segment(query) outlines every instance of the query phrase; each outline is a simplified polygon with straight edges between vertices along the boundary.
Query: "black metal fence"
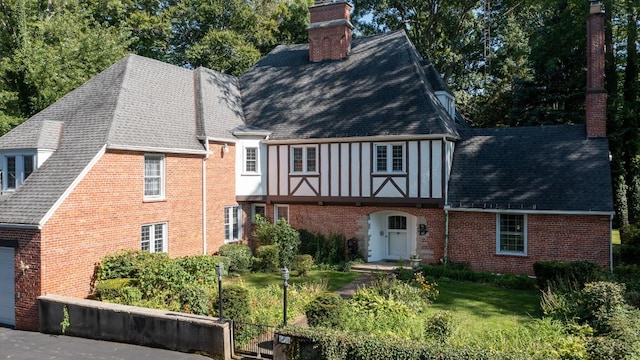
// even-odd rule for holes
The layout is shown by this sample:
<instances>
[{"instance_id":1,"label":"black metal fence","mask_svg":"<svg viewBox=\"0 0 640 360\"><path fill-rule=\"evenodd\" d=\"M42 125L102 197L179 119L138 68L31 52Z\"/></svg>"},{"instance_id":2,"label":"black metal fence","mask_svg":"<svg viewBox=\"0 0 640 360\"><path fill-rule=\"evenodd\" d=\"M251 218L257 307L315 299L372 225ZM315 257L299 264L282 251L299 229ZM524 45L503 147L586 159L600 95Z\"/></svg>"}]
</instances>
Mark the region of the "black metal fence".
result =
<instances>
[{"instance_id":1,"label":"black metal fence","mask_svg":"<svg viewBox=\"0 0 640 360\"><path fill-rule=\"evenodd\" d=\"M232 336L234 349L235 354L245 355L261 359L273 359L273 339L276 326L255 324L232 321L233 327L232 325L233 332Z\"/></svg>"}]
</instances>

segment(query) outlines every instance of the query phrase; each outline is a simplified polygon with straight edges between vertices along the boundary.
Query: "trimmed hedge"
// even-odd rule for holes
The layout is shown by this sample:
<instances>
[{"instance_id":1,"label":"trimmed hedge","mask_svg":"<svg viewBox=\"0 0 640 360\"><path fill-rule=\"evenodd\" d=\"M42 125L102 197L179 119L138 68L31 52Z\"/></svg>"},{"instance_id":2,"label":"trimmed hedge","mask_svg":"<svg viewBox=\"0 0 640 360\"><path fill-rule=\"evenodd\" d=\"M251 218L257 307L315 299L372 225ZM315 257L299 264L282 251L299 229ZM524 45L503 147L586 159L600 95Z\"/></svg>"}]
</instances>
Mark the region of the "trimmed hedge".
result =
<instances>
[{"instance_id":1,"label":"trimmed hedge","mask_svg":"<svg viewBox=\"0 0 640 360\"><path fill-rule=\"evenodd\" d=\"M327 327L339 327L341 319L341 314L345 301L338 294L325 292L319 295L304 308L307 319L308 325L312 327L322 326Z\"/></svg>"},{"instance_id":2,"label":"trimmed hedge","mask_svg":"<svg viewBox=\"0 0 640 360\"><path fill-rule=\"evenodd\" d=\"M538 287L542 289L555 283L570 283L581 288L587 283L604 280L605 276L603 269L599 264L588 261L577 261L571 262L552 260L542 260L534 263L533 268L537 281Z\"/></svg>"},{"instance_id":3,"label":"trimmed hedge","mask_svg":"<svg viewBox=\"0 0 640 360\"><path fill-rule=\"evenodd\" d=\"M491 284L501 287L510 289L529 290L533 290L536 286L535 280L526 275L502 274L495 274L488 272L477 272L469 269L463 264L457 264L452 266L438 265L426 265L415 271L421 272L427 277L438 279L439 278L448 278L453 280L462 281ZM414 277L414 270L402 270L398 276L402 279L410 279Z\"/></svg>"}]
</instances>

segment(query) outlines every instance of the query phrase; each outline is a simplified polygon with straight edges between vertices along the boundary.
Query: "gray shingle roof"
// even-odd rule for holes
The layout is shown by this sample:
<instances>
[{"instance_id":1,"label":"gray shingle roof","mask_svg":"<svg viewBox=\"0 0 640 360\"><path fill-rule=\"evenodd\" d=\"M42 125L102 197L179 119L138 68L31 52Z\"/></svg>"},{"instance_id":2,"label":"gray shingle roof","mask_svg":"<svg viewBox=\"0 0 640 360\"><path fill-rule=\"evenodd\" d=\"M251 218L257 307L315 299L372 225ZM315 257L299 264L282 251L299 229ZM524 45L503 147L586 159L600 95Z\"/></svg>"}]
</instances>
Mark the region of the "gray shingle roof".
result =
<instances>
[{"instance_id":1,"label":"gray shingle roof","mask_svg":"<svg viewBox=\"0 0 640 360\"><path fill-rule=\"evenodd\" d=\"M198 108L201 115L199 117L199 135L202 137L207 136L213 138L234 138L232 130L244 124L244 120L241 95L238 86L238 79L232 76L214 71L204 68L198 68L195 72L196 89L199 93L197 97L198 101Z\"/></svg>"},{"instance_id":2,"label":"gray shingle roof","mask_svg":"<svg viewBox=\"0 0 640 360\"><path fill-rule=\"evenodd\" d=\"M129 55L17 127L0 139L0 149L48 148L56 150L52 156L26 180L24 184L0 206L0 223L38 225L54 205L104 147L155 150L166 152L204 152L204 145L198 140L200 136L233 139L232 130L241 124L239 94L233 78L210 71L193 71L135 55ZM200 76L202 88L196 88L194 78ZM202 104L201 110L197 111L196 103ZM229 109L218 109L227 105ZM197 96L205 96L204 101ZM228 95L225 101L221 98Z\"/></svg>"},{"instance_id":3,"label":"gray shingle roof","mask_svg":"<svg viewBox=\"0 0 640 360\"><path fill-rule=\"evenodd\" d=\"M580 211L613 211L607 138L586 138L585 126L579 125L557 126L483 129L466 129L461 131L462 139L456 144L449 186L449 203L452 208L486 208L536 210Z\"/></svg>"},{"instance_id":4,"label":"gray shingle roof","mask_svg":"<svg viewBox=\"0 0 640 360\"><path fill-rule=\"evenodd\" d=\"M273 131L272 139L294 139L406 134L445 134L453 137L457 136L455 125L435 97L429 86L419 55L403 31L354 40L350 54L345 60L314 63L308 62L308 45L279 46L256 65L240 77L240 81L247 124Z\"/></svg>"}]
</instances>

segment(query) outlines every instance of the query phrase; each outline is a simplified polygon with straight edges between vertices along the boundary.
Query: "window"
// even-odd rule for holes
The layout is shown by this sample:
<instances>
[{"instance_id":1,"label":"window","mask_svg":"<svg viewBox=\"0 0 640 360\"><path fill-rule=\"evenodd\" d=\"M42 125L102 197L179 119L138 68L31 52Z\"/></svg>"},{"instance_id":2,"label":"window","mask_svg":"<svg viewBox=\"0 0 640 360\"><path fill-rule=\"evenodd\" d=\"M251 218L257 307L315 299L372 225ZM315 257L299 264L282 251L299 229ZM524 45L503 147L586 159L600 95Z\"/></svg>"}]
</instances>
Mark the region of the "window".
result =
<instances>
[{"instance_id":1,"label":"window","mask_svg":"<svg viewBox=\"0 0 640 360\"><path fill-rule=\"evenodd\" d=\"M375 144L375 172L405 172L404 163L404 144Z\"/></svg>"},{"instance_id":2,"label":"window","mask_svg":"<svg viewBox=\"0 0 640 360\"><path fill-rule=\"evenodd\" d=\"M498 214L498 237L497 252L500 253L511 254L526 255L526 220L525 215L513 214Z\"/></svg>"},{"instance_id":3,"label":"window","mask_svg":"<svg viewBox=\"0 0 640 360\"><path fill-rule=\"evenodd\" d=\"M239 223L240 215L240 210L239 206L229 206L224 208L224 222L225 242L231 242L240 240L240 221Z\"/></svg>"},{"instance_id":4,"label":"window","mask_svg":"<svg viewBox=\"0 0 640 360\"><path fill-rule=\"evenodd\" d=\"M159 199L164 198L164 156L160 155L145 155L144 162L144 195L146 199Z\"/></svg>"},{"instance_id":5,"label":"window","mask_svg":"<svg viewBox=\"0 0 640 360\"><path fill-rule=\"evenodd\" d=\"M16 161L16 157L14 156L10 156L8 157L7 158L7 189L15 189L17 184L17 180L16 176L17 174Z\"/></svg>"},{"instance_id":6,"label":"window","mask_svg":"<svg viewBox=\"0 0 640 360\"><path fill-rule=\"evenodd\" d=\"M263 218L266 218L266 205L264 204L252 204L252 222L255 222L256 216L259 215Z\"/></svg>"},{"instance_id":7,"label":"window","mask_svg":"<svg viewBox=\"0 0 640 360\"><path fill-rule=\"evenodd\" d=\"M316 146L295 146L297 147L292 147L292 151L291 155L292 161L292 172L317 172L317 150Z\"/></svg>"},{"instance_id":8,"label":"window","mask_svg":"<svg viewBox=\"0 0 640 360\"><path fill-rule=\"evenodd\" d=\"M141 228L141 250L145 251L154 252L167 252L167 240L166 223L158 223L156 224L143 225Z\"/></svg>"},{"instance_id":9,"label":"window","mask_svg":"<svg viewBox=\"0 0 640 360\"><path fill-rule=\"evenodd\" d=\"M245 164L244 171L248 173L258 173L258 148L256 147L246 147L245 150Z\"/></svg>"},{"instance_id":10,"label":"window","mask_svg":"<svg viewBox=\"0 0 640 360\"><path fill-rule=\"evenodd\" d=\"M288 223L289 221L289 209L288 205L275 205L274 208L274 217L275 221L277 221L281 218L285 219Z\"/></svg>"},{"instance_id":11,"label":"window","mask_svg":"<svg viewBox=\"0 0 640 360\"><path fill-rule=\"evenodd\" d=\"M28 177L32 174L35 169L35 155L10 155L4 157L4 162L0 164L2 167L0 170L5 174L5 178L1 179L4 184L3 190L14 190L21 186Z\"/></svg>"}]
</instances>

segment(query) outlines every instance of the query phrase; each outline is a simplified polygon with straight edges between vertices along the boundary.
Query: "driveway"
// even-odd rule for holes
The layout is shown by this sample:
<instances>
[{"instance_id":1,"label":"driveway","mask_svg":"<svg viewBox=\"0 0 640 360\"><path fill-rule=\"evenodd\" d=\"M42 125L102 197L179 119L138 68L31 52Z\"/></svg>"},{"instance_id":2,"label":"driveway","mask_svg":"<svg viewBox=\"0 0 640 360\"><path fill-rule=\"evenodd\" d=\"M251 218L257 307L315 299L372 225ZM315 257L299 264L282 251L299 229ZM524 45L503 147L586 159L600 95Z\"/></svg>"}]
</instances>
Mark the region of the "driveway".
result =
<instances>
[{"instance_id":1,"label":"driveway","mask_svg":"<svg viewBox=\"0 0 640 360\"><path fill-rule=\"evenodd\" d=\"M132 360L139 359L168 360L205 360L210 358L195 354L190 354L126 344L49 334L16 330L0 327L0 360L8 359L15 360L32 360L53 359L57 360L72 359L95 360Z\"/></svg>"}]
</instances>

